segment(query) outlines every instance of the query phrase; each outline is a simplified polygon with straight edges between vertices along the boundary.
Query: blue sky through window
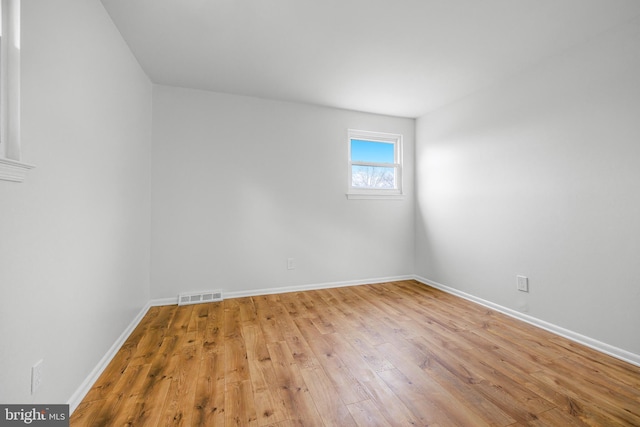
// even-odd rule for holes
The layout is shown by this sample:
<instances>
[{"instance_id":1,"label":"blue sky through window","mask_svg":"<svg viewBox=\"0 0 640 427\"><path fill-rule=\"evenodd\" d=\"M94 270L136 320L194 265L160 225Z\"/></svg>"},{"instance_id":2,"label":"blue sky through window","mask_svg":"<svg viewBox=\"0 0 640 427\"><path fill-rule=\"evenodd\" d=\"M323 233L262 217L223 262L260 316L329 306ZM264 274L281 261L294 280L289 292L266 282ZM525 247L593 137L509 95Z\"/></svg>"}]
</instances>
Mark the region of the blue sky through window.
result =
<instances>
[{"instance_id":1,"label":"blue sky through window","mask_svg":"<svg viewBox=\"0 0 640 427\"><path fill-rule=\"evenodd\" d=\"M394 144L390 143L379 142L355 139L351 139L351 161L362 161L380 163L394 163Z\"/></svg>"}]
</instances>

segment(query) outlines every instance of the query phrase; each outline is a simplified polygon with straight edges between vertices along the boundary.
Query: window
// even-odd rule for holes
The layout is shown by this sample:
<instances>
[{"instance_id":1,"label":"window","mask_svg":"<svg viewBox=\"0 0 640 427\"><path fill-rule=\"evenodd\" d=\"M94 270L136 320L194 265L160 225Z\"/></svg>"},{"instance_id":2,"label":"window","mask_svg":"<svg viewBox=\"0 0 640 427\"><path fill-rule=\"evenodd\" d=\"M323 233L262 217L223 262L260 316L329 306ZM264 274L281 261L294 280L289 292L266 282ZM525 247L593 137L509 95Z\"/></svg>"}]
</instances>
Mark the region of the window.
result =
<instances>
[{"instance_id":1,"label":"window","mask_svg":"<svg viewBox=\"0 0 640 427\"><path fill-rule=\"evenodd\" d=\"M27 171L33 167L20 161L20 44L20 0L0 0L0 179L20 182L24 180Z\"/></svg>"},{"instance_id":2,"label":"window","mask_svg":"<svg viewBox=\"0 0 640 427\"><path fill-rule=\"evenodd\" d=\"M349 181L347 197L351 199L362 198L393 198L397 199L402 197L402 135L356 130L348 130L348 162L349 170L348 177Z\"/></svg>"}]
</instances>

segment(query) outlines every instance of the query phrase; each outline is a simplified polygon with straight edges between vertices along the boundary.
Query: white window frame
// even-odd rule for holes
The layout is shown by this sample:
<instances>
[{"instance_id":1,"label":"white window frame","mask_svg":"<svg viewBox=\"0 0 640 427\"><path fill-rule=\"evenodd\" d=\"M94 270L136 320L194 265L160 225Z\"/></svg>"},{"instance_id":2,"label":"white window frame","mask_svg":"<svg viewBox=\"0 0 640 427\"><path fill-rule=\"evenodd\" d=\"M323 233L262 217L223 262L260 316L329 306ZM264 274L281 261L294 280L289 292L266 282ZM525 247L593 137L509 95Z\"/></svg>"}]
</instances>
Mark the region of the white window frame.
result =
<instances>
[{"instance_id":1,"label":"white window frame","mask_svg":"<svg viewBox=\"0 0 640 427\"><path fill-rule=\"evenodd\" d=\"M397 134L369 131L352 129L348 129L348 178L348 189L346 194L348 199L382 199L399 200L404 197L402 189L402 134ZM354 187L352 184L353 166L392 167L395 169L395 183L396 187L393 189L369 188ZM355 139L393 144L394 150L394 163L380 163L356 161L351 161L351 141Z\"/></svg>"},{"instance_id":2,"label":"white window frame","mask_svg":"<svg viewBox=\"0 0 640 427\"><path fill-rule=\"evenodd\" d=\"M25 179L27 171L34 166L21 162L20 137L20 0L0 0L0 180L21 182Z\"/></svg>"}]
</instances>

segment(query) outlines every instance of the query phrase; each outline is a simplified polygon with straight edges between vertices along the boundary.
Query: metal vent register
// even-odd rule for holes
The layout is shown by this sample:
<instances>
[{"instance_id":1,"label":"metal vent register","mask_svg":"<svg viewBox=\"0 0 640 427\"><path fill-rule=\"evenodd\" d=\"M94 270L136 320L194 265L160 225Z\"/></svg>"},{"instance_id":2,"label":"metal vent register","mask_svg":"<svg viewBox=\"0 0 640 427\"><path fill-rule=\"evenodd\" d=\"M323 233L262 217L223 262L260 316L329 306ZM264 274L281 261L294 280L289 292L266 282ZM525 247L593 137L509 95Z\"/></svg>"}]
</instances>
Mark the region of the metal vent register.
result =
<instances>
[{"instance_id":1,"label":"metal vent register","mask_svg":"<svg viewBox=\"0 0 640 427\"><path fill-rule=\"evenodd\" d=\"M178 296L178 305L185 305L203 303L214 302L223 300L222 292L218 290L213 291L206 291L190 293L180 293Z\"/></svg>"}]
</instances>

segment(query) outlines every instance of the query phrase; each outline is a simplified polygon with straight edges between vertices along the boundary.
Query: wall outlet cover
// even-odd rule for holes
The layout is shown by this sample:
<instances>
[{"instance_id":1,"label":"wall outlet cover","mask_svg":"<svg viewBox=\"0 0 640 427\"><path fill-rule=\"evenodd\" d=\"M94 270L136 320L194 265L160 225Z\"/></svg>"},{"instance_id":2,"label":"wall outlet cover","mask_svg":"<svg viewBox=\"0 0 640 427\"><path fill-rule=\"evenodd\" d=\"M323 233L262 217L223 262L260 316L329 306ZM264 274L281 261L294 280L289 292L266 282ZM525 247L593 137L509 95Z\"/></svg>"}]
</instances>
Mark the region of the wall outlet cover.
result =
<instances>
[{"instance_id":1,"label":"wall outlet cover","mask_svg":"<svg viewBox=\"0 0 640 427\"><path fill-rule=\"evenodd\" d=\"M517 289L520 291L525 292L529 292L528 283L528 279L527 277L518 275L517 278Z\"/></svg>"}]
</instances>

